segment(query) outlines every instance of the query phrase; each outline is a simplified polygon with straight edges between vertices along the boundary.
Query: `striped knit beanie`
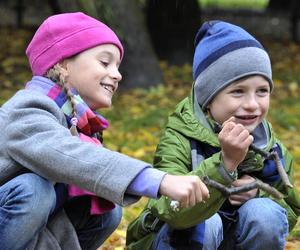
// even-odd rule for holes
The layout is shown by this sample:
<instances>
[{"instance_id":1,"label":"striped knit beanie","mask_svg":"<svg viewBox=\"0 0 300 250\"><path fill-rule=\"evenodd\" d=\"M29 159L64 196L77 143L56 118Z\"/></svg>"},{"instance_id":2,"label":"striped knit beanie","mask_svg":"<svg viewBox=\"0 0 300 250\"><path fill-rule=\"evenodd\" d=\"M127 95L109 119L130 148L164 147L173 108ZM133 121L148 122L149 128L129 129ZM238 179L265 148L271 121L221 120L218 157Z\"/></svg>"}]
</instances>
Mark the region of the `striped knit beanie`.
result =
<instances>
[{"instance_id":1,"label":"striped knit beanie","mask_svg":"<svg viewBox=\"0 0 300 250\"><path fill-rule=\"evenodd\" d=\"M202 109L205 109L212 99L222 90L233 82L244 77L254 75L260 75L266 78L269 83L272 91L273 86L271 64L269 56L260 43L256 39L243 29L232 24L220 21L210 21L203 24L196 35L195 42L195 49L193 65L193 76L195 83L194 87L196 97Z\"/></svg>"}]
</instances>

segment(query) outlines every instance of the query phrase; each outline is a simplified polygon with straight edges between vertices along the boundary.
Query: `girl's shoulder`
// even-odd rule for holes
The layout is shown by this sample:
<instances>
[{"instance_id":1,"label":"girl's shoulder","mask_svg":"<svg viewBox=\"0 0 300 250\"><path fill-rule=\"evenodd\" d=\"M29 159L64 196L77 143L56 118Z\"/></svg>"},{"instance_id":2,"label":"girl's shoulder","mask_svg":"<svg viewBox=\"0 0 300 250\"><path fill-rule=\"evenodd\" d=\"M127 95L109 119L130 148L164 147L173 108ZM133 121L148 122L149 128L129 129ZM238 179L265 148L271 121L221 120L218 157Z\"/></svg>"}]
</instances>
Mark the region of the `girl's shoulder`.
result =
<instances>
[{"instance_id":1,"label":"girl's shoulder","mask_svg":"<svg viewBox=\"0 0 300 250\"><path fill-rule=\"evenodd\" d=\"M3 107L12 107L16 108L21 107L19 108L24 107L29 106L27 107L34 106L51 106L51 107L59 109L59 108L52 99L45 95L36 91L24 89L17 91L7 102L3 104Z\"/></svg>"},{"instance_id":2,"label":"girl's shoulder","mask_svg":"<svg viewBox=\"0 0 300 250\"><path fill-rule=\"evenodd\" d=\"M55 116L59 121L64 121L65 117L62 111L52 99L45 95L36 91L29 90L23 89L17 92L7 101L2 105L1 109L8 114L14 112L19 112L23 111L24 112L28 111L28 112L40 114L44 112L45 113L51 113L51 116Z\"/></svg>"}]
</instances>

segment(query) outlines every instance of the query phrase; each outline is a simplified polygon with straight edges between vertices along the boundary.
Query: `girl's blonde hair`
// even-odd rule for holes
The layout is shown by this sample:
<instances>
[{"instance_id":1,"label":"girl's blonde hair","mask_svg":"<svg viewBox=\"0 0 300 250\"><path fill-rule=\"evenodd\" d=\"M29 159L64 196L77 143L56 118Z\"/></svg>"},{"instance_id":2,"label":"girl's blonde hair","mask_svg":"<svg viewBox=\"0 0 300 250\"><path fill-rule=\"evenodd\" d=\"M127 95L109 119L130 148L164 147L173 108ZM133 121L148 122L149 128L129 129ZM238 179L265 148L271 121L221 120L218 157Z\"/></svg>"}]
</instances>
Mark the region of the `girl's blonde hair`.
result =
<instances>
[{"instance_id":1,"label":"girl's blonde hair","mask_svg":"<svg viewBox=\"0 0 300 250\"><path fill-rule=\"evenodd\" d=\"M77 119L76 101L75 100L74 96L70 89L67 85L66 75L64 73L63 75L63 70L62 66L58 63L56 64L46 72L45 76L60 86L66 95L67 98L70 103L72 111L72 114L73 118ZM74 135L78 135L77 129L76 128L76 124L72 124L70 130L73 136Z\"/></svg>"}]
</instances>

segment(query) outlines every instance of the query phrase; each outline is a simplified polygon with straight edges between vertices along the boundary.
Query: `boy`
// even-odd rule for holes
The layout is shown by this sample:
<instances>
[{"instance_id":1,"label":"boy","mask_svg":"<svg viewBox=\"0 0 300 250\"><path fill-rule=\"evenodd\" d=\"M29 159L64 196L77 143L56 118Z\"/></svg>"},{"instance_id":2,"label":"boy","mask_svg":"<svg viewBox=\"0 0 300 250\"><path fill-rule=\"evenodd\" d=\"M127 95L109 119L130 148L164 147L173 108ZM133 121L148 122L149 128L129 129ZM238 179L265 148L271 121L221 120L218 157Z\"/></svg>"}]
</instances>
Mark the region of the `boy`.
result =
<instances>
[{"instance_id":1,"label":"boy","mask_svg":"<svg viewBox=\"0 0 300 250\"><path fill-rule=\"evenodd\" d=\"M293 182L292 158L283 144L275 137L270 124L265 119L269 106L270 94L273 88L271 64L268 54L256 39L240 27L222 21L212 21L203 24L195 38L196 49L194 54L193 71L194 83L191 95L179 103L174 113L170 116L164 133L157 147L154 162L156 168L173 174L205 176L226 186L239 187L259 179L269 184L284 194L284 199L274 200L262 190L255 189L226 197L219 191L210 187L210 198L204 203L199 203L190 208L173 211L167 198L163 197L159 200L150 200L142 215L129 225L127 243L129 249L170 249L280 249L284 249L286 236L294 227L300 212L300 201L295 189L285 187L273 161L265 158L249 149L250 144L269 152L277 152L289 179ZM216 125L222 125L219 135L215 130Z\"/></svg>"}]
</instances>

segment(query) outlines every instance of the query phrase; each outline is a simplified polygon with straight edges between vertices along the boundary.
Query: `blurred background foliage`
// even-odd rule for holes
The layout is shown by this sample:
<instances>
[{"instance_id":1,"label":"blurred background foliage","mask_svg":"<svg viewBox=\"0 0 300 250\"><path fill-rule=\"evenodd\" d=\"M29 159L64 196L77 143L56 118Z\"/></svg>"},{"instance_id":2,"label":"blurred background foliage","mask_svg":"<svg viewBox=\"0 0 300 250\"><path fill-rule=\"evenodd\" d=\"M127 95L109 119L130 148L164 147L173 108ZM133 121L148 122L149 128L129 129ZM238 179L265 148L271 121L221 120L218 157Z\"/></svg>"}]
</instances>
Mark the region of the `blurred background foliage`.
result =
<instances>
[{"instance_id":1,"label":"blurred background foliage","mask_svg":"<svg viewBox=\"0 0 300 250\"><path fill-rule=\"evenodd\" d=\"M206 7L213 7L230 8L245 8L262 9L266 8L269 3L269 0L198 0L201 6Z\"/></svg>"},{"instance_id":2,"label":"blurred background foliage","mask_svg":"<svg viewBox=\"0 0 300 250\"><path fill-rule=\"evenodd\" d=\"M160 73L160 81L154 83L151 79L147 78L147 88L142 84L137 83L135 72L140 71L142 66L135 65L131 70L133 72L130 81L134 81L133 88L127 88L127 83L121 83L121 90L115 95L112 108L99 111L111 122L108 130L104 132L104 142L106 147L152 163L153 157L157 143L166 123L168 115L173 111L177 103L189 94L192 84L192 71L191 67L192 55L188 54L174 61L174 53L187 48L193 50L192 38L187 47L172 48L171 44L176 43L176 36L172 38L162 50L168 50L169 56L159 51L154 44L151 32L146 32L148 37L152 37L150 43L154 48L154 54L157 58L157 62ZM272 97L269 119L273 124L275 130L294 156L297 188L300 192L300 107L299 103L300 91L300 45L290 36L273 37L261 32L255 33L255 27L259 28L256 23L255 15L246 16L246 21L244 17L228 16L227 9L214 15L210 12L205 12L205 8L232 8L252 8L262 10L268 8L270 1L266 0L242 0L238 1L230 0L200 0L202 22L208 19L223 19L229 21L233 20L242 26L251 29L251 33L258 37L270 55L272 62L275 88ZM2 104L19 89L32 77L24 51L33 34L35 26L27 26L18 29L11 25L1 25L0 34L0 104ZM135 42L137 34L129 34L123 30L120 24L123 20L116 17L117 10L110 4L115 1L102 0L104 1L77 1L79 7L96 16L100 16L109 23L116 27L121 37L130 37L131 42ZM124 209L124 216L121 224L116 232L107 240L102 249L123 249L125 244L126 230L127 224L138 215L147 200L143 198L140 202ZM286 249L300 249L300 224L291 233ZM271 29L272 33L277 33L289 26L278 17L272 16L270 23L277 23L276 29ZM133 1L138 4L139 11L144 15L148 0ZM147 65L149 58L143 54L139 60L147 62L143 74L150 74ZM126 51L125 57L130 57L134 47L129 46ZM122 72L125 78L128 76L126 72ZM172 0L179 4L183 1ZM155 9L159 1L151 1L156 4ZM287 0L282 9L287 5ZM159 29L155 25L153 29ZM174 33L179 32L180 27ZM290 16L286 14L285 19Z\"/></svg>"}]
</instances>

